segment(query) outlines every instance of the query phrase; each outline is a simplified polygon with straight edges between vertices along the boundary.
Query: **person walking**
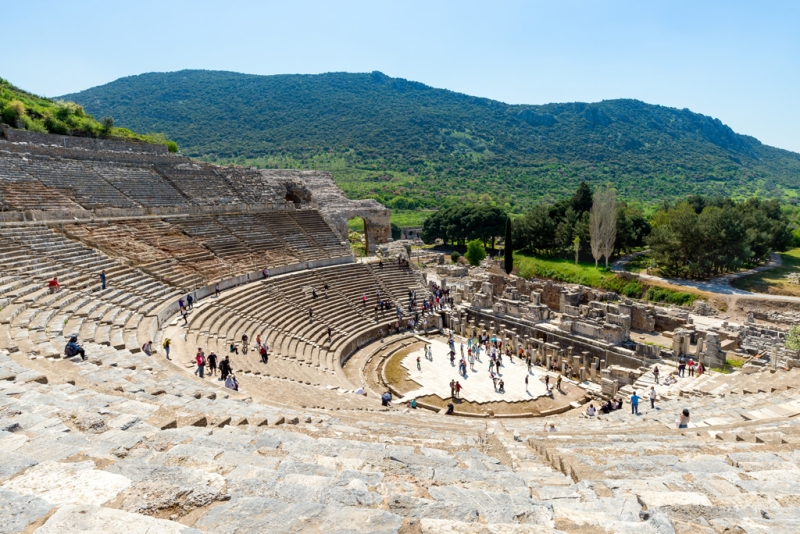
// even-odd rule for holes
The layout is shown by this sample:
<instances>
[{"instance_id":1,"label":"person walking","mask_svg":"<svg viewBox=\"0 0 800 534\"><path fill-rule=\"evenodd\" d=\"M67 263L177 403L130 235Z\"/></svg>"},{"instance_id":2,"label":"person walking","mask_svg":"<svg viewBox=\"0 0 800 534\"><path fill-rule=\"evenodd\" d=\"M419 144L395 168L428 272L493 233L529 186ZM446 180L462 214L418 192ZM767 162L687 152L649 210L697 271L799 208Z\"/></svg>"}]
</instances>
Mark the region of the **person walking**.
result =
<instances>
[{"instance_id":1,"label":"person walking","mask_svg":"<svg viewBox=\"0 0 800 534\"><path fill-rule=\"evenodd\" d=\"M248 343L249 339L246 333L242 334L241 338L242 344L242 352L243 354L247 354L248 350Z\"/></svg>"},{"instance_id":2,"label":"person walking","mask_svg":"<svg viewBox=\"0 0 800 534\"><path fill-rule=\"evenodd\" d=\"M310 323L313 323L313 308L309 307L309 319Z\"/></svg>"},{"instance_id":3,"label":"person walking","mask_svg":"<svg viewBox=\"0 0 800 534\"><path fill-rule=\"evenodd\" d=\"M690 377L694 377L695 375L695 364L694 360L690 358L688 362L688 373Z\"/></svg>"},{"instance_id":4,"label":"person walking","mask_svg":"<svg viewBox=\"0 0 800 534\"><path fill-rule=\"evenodd\" d=\"M549 374L545 374L545 384L547 389L549 390L549 381L550 377Z\"/></svg>"},{"instance_id":5,"label":"person walking","mask_svg":"<svg viewBox=\"0 0 800 534\"><path fill-rule=\"evenodd\" d=\"M524 380L526 393L528 391L529 383L529 376L526 374Z\"/></svg>"},{"instance_id":6,"label":"person walking","mask_svg":"<svg viewBox=\"0 0 800 534\"><path fill-rule=\"evenodd\" d=\"M187 297L187 304L188 304L187 308L190 310L194 309L193 308L194 297L190 294L188 294Z\"/></svg>"},{"instance_id":7,"label":"person walking","mask_svg":"<svg viewBox=\"0 0 800 534\"><path fill-rule=\"evenodd\" d=\"M100 274L101 286L101 290L105 290L107 286L107 282L105 269L104 271L103 269Z\"/></svg>"},{"instance_id":8,"label":"person walking","mask_svg":"<svg viewBox=\"0 0 800 534\"><path fill-rule=\"evenodd\" d=\"M651 386L649 393L649 397L651 406L651 409L654 409L654 405L656 397L656 393L654 387L655 386Z\"/></svg>"},{"instance_id":9,"label":"person walking","mask_svg":"<svg viewBox=\"0 0 800 534\"><path fill-rule=\"evenodd\" d=\"M167 338L163 340L162 346L165 351L165 355L167 360L171 360L170 356L171 340Z\"/></svg>"},{"instance_id":10,"label":"person walking","mask_svg":"<svg viewBox=\"0 0 800 534\"><path fill-rule=\"evenodd\" d=\"M659 376L660 372L658 368L658 366L655 366L653 370L654 380L655 380L655 384L659 384Z\"/></svg>"},{"instance_id":11,"label":"person walking","mask_svg":"<svg viewBox=\"0 0 800 534\"><path fill-rule=\"evenodd\" d=\"M561 388L562 376L559 374L557 378L556 385L556 389L561 392Z\"/></svg>"},{"instance_id":12,"label":"person walking","mask_svg":"<svg viewBox=\"0 0 800 534\"><path fill-rule=\"evenodd\" d=\"M259 349L262 363L267 364L268 362L268 347L266 343L266 342L261 345Z\"/></svg>"},{"instance_id":13,"label":"person walking","mask_svg":"<svg viewBox=\"0 0 800 534\"><path fill-rule=\"evenodd\" d=\"M631 413L634 415L638 415L638 405L640 398L636 393L636 391L634 391L630 398L631 402Z\"/></svg>"},{"instance_id":14,"label":"person walking","mask_svg":"<svg viewBox=\"0 0 800 534\"><path fill-rule=\"evenodd\" d=\"M421 359L419 356L416 358L416 362L418 371L421 371Z\"/></svg>"},{"instance_id":15,"label":"person walking","mask_svg":"<svg viewBox=\"0 0 800 534\"><path fill-rule=\"evenodd\" d=\"M455 390L456 398L460 398L460 392L462 388L462 387L459 381L456 381L455 386Z\"/></svg>"},{"instance_id":16,"label":"person walking","mask_svg":"<svg viewBox=\"0 0 800 534\"><path fill-rule=\"evenodd\" d=\"M209 376L215 376L217 373L217 356L214 351L211 351L207 358L208 362L209 370Z\"/></svg>"},{"instance_id":17,"label":"person walking","mask_svg":"<svg viewBox=\"0 0 800 534\"><path fill-rule=\"evenodd\" d=\"M220 290L219 283L215 283L215 288L214 286L215 293L215 297L218 298L220 293Z\"/></svg>"},{"instance_id":18,"label":"person walking","mask_svg":"<svg viewBox=\"0 0 800 534\"><path fill-rule=\"evenodd\" d=\"M195 358L197 366L196 371L193 373L201 378L204 378L204 369L206 362L205 357L201 348L199 347Z\"/></svg>"}]
</instances>

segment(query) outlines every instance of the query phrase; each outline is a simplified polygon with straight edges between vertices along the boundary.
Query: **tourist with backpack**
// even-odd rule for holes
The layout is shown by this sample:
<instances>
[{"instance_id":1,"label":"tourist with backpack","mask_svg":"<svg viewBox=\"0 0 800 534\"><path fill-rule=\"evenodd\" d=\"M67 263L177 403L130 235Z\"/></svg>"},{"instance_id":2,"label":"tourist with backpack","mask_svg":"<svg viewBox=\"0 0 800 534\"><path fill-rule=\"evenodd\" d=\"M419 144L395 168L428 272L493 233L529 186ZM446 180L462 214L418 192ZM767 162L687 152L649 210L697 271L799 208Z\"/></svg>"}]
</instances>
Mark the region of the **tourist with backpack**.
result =
<instances>
[{"instance_id":1,"label":"tourist with backpack","mask_svg":"<svg viewBox=\"0 0 800 534\"><path fill-rule=\"evenodd\" d=\"M81 356L82 360L86 361L85 349L78 344L78 336L71 336L68 343L66 344L64 352L65 356L69 357L73 357L77 355Z\"/></svg>"},{"instance_id":2,"label":"tourist with backpack","mask_svg":"<svg viewBox=\"0 0 800 534\"><path fill-rule=\"evenodd\" d=\"M167 360L171 360L170 355L169 357L171 345L171 341L168 337L163 341L162 345L165 351L166 358Z\"/></svg>"}]
</instances>

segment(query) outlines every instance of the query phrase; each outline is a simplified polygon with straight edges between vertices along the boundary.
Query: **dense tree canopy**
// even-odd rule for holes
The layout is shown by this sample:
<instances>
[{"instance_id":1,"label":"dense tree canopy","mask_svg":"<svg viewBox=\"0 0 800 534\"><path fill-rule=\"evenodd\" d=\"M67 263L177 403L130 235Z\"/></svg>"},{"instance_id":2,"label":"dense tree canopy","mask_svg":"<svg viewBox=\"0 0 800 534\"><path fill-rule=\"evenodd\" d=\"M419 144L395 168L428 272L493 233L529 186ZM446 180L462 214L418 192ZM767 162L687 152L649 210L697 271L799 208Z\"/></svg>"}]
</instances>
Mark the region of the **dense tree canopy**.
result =
<instances>
[{"instance_id":1,"label":"dense tree canopy","mask_svg":"<svg viewBox=\"0 0 800 534\"><path fill-rule=\"evenodd\" d=\"M507 216L503 210L493 206L477 204L464 204L464 205L443 209L433 214L425 221L421 235L424 242L433 243L439 238L446 244L451 243L463 245L468 240L479 239L484 245L503 235Z\"/></svg>"},{"instance_id":2,"label":"dense tree canopy","mask_svg":"<svg viewBox=\"0 0 800 534\"><path fill-rule=\"evenodd\" d=\"M783 250L793 243L788 218L783 214L779 204L773 200L764 201L755 198L739 203L726 198L708 198L693 196L682 202L672 204L667 203L654 215L652 232L647 241L659 268L668 275L695 277L707 277L738 269L745 265L753 265L766 260L772 250Z\"/></svg>"}]
</instances>

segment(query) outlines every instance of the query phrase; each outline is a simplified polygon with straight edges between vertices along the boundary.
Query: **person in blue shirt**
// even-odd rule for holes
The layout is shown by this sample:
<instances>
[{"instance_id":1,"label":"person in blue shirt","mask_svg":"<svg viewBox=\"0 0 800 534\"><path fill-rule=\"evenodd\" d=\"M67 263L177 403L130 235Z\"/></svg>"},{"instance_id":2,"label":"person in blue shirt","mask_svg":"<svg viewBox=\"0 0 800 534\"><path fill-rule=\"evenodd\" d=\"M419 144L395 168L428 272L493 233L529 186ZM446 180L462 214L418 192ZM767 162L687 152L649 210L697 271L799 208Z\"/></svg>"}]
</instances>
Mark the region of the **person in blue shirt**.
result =
<instances>
[{"instance_id":1,"label":"person in blue shirt","mask_svg":"<svg viewBox=\"0 0 800 534\"><path fill-rule=\"evenodd\" d=\"M634 414L638 415L638 405L640 397L637 395L635 391L634 391L632 396L631 397L631 408L632 414Z\"/></svg>"}]
</instances>

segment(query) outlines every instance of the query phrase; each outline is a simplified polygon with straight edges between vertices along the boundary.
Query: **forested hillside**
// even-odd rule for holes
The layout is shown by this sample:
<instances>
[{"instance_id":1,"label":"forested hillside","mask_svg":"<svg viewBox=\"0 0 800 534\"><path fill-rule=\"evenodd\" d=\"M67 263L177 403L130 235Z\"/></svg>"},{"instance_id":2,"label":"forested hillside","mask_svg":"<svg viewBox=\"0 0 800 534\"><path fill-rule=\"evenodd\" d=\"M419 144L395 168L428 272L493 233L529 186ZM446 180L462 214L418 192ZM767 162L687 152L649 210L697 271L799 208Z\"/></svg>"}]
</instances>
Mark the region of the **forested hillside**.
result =
<instances>
[{"instance_id":1,"label":"forested hillside","mask_svg":"<svg viewBox=\"0 0 800 534\"><path fill-rule=\"evenodd\" d=\"M396 209L439 208L469 200L488 202L517 213L539 200L551 200L571 194L580 182L614 184L622 198L650 204L694 193L743 197L754 194L794 201L800 182L800 155L764 145L752 137L737 134L717 119L691 112L627 100L533 106L513 105L439 89L378 73L260 76L214 71L184 71L137 75L64 97L79 103L96 116L112 116L118 124L140 131L161 131L177 141L184 154L222 163L331 169L349 197L372 197Z\"/></svg>"}]
</instances>

